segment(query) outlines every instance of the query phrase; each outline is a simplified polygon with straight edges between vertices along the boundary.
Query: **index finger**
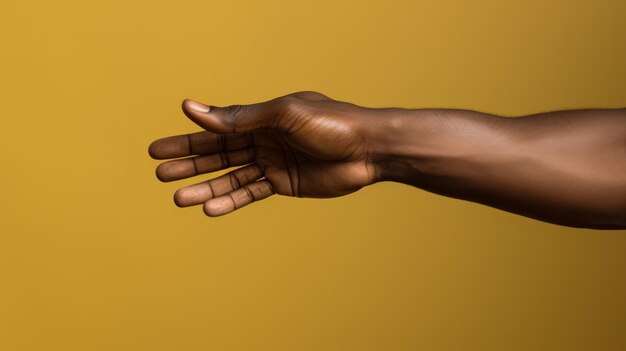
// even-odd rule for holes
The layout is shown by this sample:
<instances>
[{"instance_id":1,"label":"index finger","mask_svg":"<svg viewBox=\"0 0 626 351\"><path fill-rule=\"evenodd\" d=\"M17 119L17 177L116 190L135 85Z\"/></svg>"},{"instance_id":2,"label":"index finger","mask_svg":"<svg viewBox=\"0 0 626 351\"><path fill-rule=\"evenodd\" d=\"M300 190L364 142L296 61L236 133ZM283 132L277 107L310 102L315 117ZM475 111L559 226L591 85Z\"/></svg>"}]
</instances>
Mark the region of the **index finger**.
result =
<instances>
[{"instance_id":1,"label":"index finger","mask_svg":"<svg viewBox=\"0 0 626 351\"><path fill-rule=\"evenodd\" d=\"M157 159L166 159L190 156L193 155L200 155L239 150L252 146L253 141L251 133L219 134L205 131L195 133L166 137L152 142L149 147L149 153L152 158Z\"/></svg>"}]
</instances>

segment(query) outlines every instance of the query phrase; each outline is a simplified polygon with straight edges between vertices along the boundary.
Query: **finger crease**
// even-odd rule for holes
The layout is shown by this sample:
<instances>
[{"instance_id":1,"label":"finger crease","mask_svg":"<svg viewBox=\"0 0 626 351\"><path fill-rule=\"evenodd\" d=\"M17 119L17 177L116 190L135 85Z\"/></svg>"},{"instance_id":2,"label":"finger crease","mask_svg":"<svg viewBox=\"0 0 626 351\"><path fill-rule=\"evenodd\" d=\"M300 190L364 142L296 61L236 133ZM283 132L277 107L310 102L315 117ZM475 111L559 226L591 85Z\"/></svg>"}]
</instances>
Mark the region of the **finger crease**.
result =
<instances>
[{"instance_id":1,"label":"finger crease","mask_svg":"<svg viewBox=\"0 0 626 351\"><path fill-rule=\"evenodd\" d=\"M187 134L188 146L188 151L189 155L193 155L194 154L193 150L193 146L191 136L190 134Z\"/></svg>"},{"instance_id":2,"label":"finger crease","mask_svg":"<svg viewBox=\"0 0 626 351\"><path fill-rule=\"evenodd\" d=\"M225 146L225 136L221 134L218 134L217 136L218 152L221 152L225 150L224 148Z\"/></svg>"},{"instance_id":3,"label":"finger crease","mask_svg":"<svg viewBox=\"0 0 626 351\"><path fill-rule=\"evenodd\" d=\"M212 185L212 181L208 181L207 183L209 188L211 192L211 194L210 198L214 198L215 197L215 193Z\"/></svg>"},{"instance_id":4,"label":"finger crease","mask_svg":"<svg viewBox=\"0 0 626 351\"><path fill-rule=\"evenodd\" d=\"M264 182L263 180L263 184L267 187L269 194L275 194L275 193L274 189L272 185L269 181L265 180Z\"/></svg>"},{"instance_id":5,"label":"finger crease","mask_svg":"<svg viewBox=\"0 0 626 351\"><path fill-rule=\"evenodd\" d=\"M228 193L227 195L231 200L233 204L234 210L237 210L237 205L231 193Z\"/></svg>"},{"instance_id":6,"label":"finger crease","mask_svg":"<svg viewBox=\"0 0 626 351\"><path fill-rule=\"evenodd\" d=\"M264 172L264 171L259 165L255 164L254 163L255 179L256 179L262 176Z\"/></svg>"},{"instance_id":7,"label":"finger crease","mask_svg":"<svg viewBox=\"0 0 626 351\"><path fill-rule=\"evenodd\" d=\"M200 174L198 168L197 162L197 158L196 157L192 157L191 160L194 167L194 170L196 175Z\"/></svg>"},{"instance_id":8,"label":"finger crease","mask_svg":"<svg viewBox=\"0 0 626 351\"><path fill-rule=\"evenodd\" d=\"M235 189L239 189L241 186L239 179L233 174L235 173L229 173L229 176L231 184L234 190Z\"/></svg>"},{"instance_id":9,"label":"finger crease","mask_svg":"<svg viewBox=\"0 0 626 351\"><path fill-rule=\"evenodd\" d=\"M256 201L256 199L252 192L250 190L248 186L244 186L243 188L245 192L246 192L249 197L251 201Z\"/></svg>"},{"instance_id":10,"label":"finger crease","mask_svg":"<svg viewBox=\"0 0 626 351\"><path fill-rule=\"evenodd\" d=\"M221 169L222 168L229 168L230 166L230 161L226 153L222 152L219 155L222 165Z\"/></svg>"},{"instance_id":11,"label":"finger crease","mask_svg":"<svg viewBox=\"0 0 626 351\"><path fill-rule=\"evenodd\" d=\"M253 161L255 159L256 153L256 149L254 148L248 148L248 157L250 161Z\"/></svg>"}]
</instances>

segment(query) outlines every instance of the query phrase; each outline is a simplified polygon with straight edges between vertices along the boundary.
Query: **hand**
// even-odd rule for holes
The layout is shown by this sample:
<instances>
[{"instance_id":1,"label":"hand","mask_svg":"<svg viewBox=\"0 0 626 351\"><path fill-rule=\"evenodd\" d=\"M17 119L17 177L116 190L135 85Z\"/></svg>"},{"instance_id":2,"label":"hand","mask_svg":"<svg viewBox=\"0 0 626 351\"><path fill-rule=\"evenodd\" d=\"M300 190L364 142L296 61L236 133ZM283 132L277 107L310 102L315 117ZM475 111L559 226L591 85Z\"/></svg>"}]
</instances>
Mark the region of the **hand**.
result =
<instances>
[{"instance_id":1,"label":"hand","mask_svg":"<svg viewBox=\"0 0 626 351\"><path fill-rule=\"evenodd\" d=\"M180 189L174 195L174 202L181 207L203 204L204 212L209 216L223 215L275 194L302 197L335 197L348 194L374 182L376 177L363 119L371 114L370 110L347 103L335 101L321 94L313 92L300 92L258 104L221 107L209 106L188 100L183 101L183 112L194 122L207 131L190 134L168 137L153 142L149 148L150 155L156 159L184 158L164 162L157 167L156 174L161 181L174 181L228 168L242 166L222 176Z\"/></svg>"}]
</instances>

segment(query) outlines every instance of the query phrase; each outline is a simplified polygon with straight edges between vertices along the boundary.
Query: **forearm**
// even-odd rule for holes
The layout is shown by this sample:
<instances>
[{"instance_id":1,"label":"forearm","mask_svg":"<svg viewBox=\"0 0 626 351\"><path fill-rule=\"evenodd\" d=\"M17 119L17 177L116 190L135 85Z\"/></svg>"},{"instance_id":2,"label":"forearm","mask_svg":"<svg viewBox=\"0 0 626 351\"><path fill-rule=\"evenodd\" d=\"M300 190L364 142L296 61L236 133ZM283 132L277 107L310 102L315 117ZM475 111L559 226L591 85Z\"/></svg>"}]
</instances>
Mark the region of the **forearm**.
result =
<instances>
[{"instance_id":1,"label":"forearm","mask_svg":"<svg viewBox=\"0 0 626 351\"><path fill-rule=\"evenodd\" d=\"M504 118L470 111L456 110L393 110L379 110L383 114L377 118L378 126L372 131L375 141L372 156L379 181L394 181L412 185L435 193L476 202L549 222L578 227L611 228L626 228L626 110L592 110L564 111L517 118Z\"/></svg>"}]
</instances>

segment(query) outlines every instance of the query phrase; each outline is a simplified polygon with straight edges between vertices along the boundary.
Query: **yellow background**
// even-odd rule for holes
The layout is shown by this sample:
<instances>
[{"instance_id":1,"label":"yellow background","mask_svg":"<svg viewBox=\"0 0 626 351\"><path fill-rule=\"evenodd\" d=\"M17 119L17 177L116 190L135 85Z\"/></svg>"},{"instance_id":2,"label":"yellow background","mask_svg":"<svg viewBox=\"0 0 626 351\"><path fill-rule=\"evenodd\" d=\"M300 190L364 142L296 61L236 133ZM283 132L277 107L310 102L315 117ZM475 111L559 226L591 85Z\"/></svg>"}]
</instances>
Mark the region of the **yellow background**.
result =
<instances>
[{"instance_id":1,"label":"yellow background","mask_svg":"<svg viewBox=\"0 0 626 351\"><path fill-rule=\"evenodd\" d=\"M440 197L404 185L381 183L339 200L317 200L274 197L221 219L204 218L200 208L176 209L170 197L179 184L160 184L154 176L155 161L149 159L146 146L155 138L198 130L180 111L180 101L186 97L218 105L255 102L299 90L318 90L330 96L368 106L437 107L467 108L510 116L566 108L626 106L626 2L622 1L217 1L3 1L0 5L0 143L2 194L0 205L0 350L626 350L626 233L572 229L538 222L471 203Z\"/></svg>"}]
</instances>

